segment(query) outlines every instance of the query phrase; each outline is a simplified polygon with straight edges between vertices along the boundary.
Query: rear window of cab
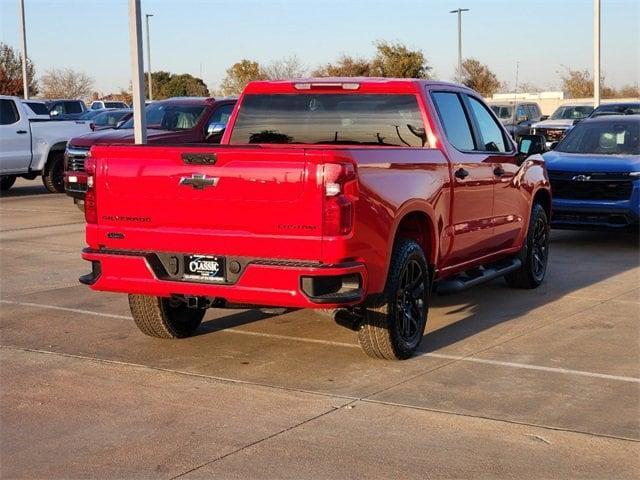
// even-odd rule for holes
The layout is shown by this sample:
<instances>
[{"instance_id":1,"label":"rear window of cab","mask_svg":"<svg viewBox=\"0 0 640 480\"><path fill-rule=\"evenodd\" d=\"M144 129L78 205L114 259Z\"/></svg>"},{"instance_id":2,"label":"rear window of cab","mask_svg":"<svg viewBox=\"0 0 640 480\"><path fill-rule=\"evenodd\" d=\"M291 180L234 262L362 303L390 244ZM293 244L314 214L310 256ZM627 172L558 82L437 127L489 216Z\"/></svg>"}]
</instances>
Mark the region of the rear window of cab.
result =
<instances>
[{"instance_id":1,"label":"rear window of cab","mask_svg":"<svg viewBox=\"0 0 640 480\"><path fill-rule=\"evenodd\" d=\"M416 96L411 94L315 94L245 94L229 140L231 144L297 144L362 145L400 147L423 147L427 142L424 124Z\"/></svg>"}]
</instances>

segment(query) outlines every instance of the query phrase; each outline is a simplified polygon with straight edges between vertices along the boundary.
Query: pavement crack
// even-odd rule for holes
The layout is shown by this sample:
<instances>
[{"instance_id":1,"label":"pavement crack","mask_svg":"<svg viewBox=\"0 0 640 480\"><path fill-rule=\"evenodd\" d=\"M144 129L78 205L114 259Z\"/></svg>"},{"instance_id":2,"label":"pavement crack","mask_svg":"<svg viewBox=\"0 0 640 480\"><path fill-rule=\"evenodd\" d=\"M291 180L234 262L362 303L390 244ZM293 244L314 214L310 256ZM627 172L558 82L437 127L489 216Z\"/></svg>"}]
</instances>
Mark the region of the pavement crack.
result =
<instances>
[{"instance_id":1,"label":"pavement crack","mask_svg":"<svg viewBox=\"0 0 640 480\"><path fill-rule=\"evenodd\" d=\"M212 459L175 476L170 479L171 480L177 479L202 468L209 465L213 464L230 456L267 441L316 420L355 403L356 399L348 404L341 407L332 407L331 409L314 416L296 424L280 430L262 438L247 444L232 451Z\"/></svg>"}]
</instances>

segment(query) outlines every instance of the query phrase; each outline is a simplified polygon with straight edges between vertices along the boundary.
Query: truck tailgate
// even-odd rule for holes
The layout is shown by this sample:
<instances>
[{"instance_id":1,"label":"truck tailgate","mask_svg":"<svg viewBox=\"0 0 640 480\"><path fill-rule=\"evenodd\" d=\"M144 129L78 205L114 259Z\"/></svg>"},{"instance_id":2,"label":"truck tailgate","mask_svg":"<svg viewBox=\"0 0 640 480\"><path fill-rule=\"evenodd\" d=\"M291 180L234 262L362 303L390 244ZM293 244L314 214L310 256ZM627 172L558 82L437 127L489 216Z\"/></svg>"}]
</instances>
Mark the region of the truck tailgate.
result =
<instances>
[{"instance_id":1,"label":"truck tailgate","mask_svg":"<svg viewBox=\"0 0 640 480\"><path fill-rule=\"evenodd\" d=\"M178 252L201 254L246 256L279 259L320 260L322 229L322 190L317 167L323 157L320 150L222 146L206 147L125 146L95 146L90 152L96 163L97 226L92 234L88 233L89 244L94 248L137 251Z\"/></svg>"}]
</instances>

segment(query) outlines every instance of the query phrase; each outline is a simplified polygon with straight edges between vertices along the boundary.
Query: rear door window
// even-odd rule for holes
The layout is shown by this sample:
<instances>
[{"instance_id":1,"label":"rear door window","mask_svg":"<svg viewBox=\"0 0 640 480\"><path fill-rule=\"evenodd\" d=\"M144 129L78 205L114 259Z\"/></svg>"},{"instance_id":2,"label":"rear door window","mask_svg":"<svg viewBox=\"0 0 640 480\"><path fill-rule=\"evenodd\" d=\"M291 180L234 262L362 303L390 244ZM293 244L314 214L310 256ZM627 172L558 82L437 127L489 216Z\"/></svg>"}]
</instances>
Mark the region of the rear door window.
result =
<instances>
[{"instance_id":1,"label":"rear door window","mask_svg":"<svg viewBox=\"0 0 640 480\"><path fill-rule=\"evenodd\" d=\"M297 144L372 145L402 147L423 147L426 142L425 128L415 95L391 94L347 94L316 93L312 94L255 94L245 95L232 132L230 144L253 144L258 143Z\"/></svg>"},{"instance_id":2,"label":"rear door window","mask_svg":"<svg viewBox=\"0 0 640 480\"><path fill-rule=\"evenodd\" d=\"M65 112L65 113L70 114L82 113L84 111L80 103L81 102L74 102L66 101L68 102L64 102Z\"/></svg>"},{"instance_id":3,"label":"rear door window","mask_svg":"<svg viewBox=\"0 0 640 480\"><path fill-rule=\"evenodd\" d=\"M438 115L445 131L445 135L450 143L459 150L468 151L474 150L475 146L469 122L458 94L451 92L432 92L432 98L435 104Z\"/></svg>"},{"instance_id":4,"label":"rear door window","mask_svg":"<svg viewBox=\"0 0 640 480\"><path fill-rule=\"evenodd\" d=\"M0 99L0 125L9 125L18 122L19 118L19 114L15 104L13 100L5 99Z\"/></svg>"},{"instance_id":5,"label":"rear door window","mask_svg":"<svg viewBox=\"0 0 640 480\"><path fill-rule=\"evenodd\" d=\"M45 104L40 103L36 102L26 102L26 104L35 114L42 115L49 115L49 112Z\"/></svg>"}]
</instances>

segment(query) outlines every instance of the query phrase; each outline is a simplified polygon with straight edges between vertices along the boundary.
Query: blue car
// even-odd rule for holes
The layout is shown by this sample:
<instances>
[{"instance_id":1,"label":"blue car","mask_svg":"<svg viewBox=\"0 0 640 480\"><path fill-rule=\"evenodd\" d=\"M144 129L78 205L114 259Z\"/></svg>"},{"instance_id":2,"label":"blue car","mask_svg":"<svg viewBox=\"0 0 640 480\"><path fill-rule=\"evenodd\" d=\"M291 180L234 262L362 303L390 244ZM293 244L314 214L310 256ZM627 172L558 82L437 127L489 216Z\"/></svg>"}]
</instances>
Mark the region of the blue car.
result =
<instances>
[{"instance_id":1,"label":"blue car","mask_svg":"<svg viewBox=\"0 0 640 480\"><path fill-rule=\"evenodd\" d=\"M552 227L570 229L638 229L640 212L640 115L602 116L586 119L579 123L557 144L553 150L543 154L551 183L553 200L552 209Z\"/></svg>"}]
</instances>

